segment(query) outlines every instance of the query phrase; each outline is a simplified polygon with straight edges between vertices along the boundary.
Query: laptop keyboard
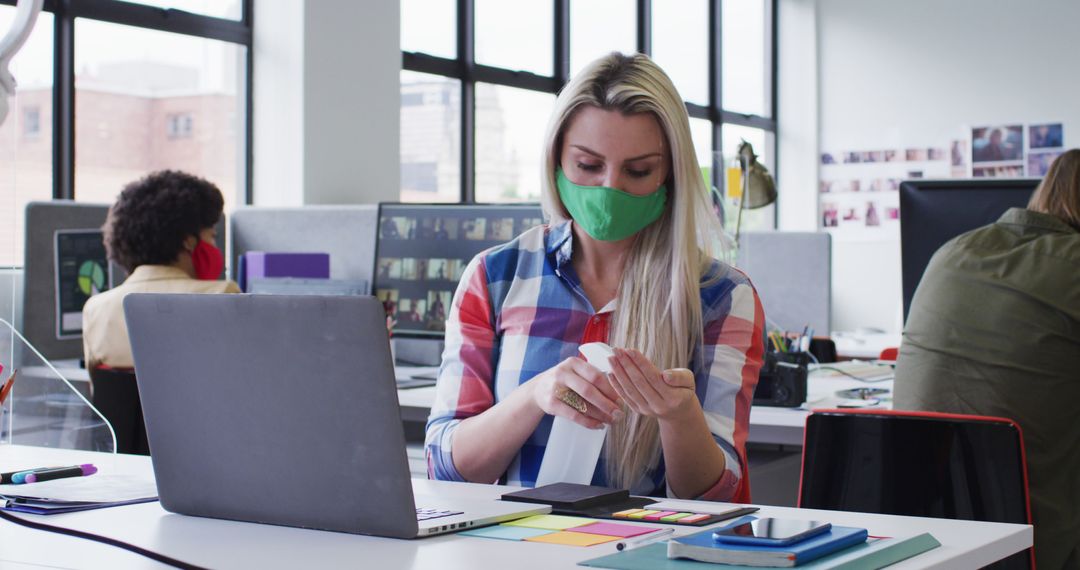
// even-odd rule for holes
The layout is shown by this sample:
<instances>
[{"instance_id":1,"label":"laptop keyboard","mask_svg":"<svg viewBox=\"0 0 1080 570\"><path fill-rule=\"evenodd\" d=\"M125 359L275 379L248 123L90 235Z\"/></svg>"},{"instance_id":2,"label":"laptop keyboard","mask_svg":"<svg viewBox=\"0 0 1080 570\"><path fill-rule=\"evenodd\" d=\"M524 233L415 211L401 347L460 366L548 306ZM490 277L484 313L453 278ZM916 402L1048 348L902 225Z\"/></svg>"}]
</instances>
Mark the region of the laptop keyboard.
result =
<instances>
[{"instance_id":1,"label":"laptop keyboard","mask_svg":"<svg viewBox=\"0 0 1080 570\"><path fill-rule=\"evenodd\" d=\"M463 512L443 509L420 508L416 508L417 521L421 521L455 515L463 514Z\"/></svg>"}]
</instances>

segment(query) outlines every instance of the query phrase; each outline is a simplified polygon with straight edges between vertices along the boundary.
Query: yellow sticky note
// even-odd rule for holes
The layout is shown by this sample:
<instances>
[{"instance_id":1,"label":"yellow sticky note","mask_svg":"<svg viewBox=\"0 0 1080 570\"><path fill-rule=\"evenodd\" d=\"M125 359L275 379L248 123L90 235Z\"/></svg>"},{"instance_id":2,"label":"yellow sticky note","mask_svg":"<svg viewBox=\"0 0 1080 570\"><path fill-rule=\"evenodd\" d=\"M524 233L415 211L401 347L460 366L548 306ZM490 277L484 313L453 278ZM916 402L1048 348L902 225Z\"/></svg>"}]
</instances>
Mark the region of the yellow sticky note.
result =
<instances>
[{"instance_id":1,"label":"yellow sticky note","mask_svg":"<svg viewBox=\"0 0 1080 570\"><path fill-rule=\"evenodd\" d=\"M730 199L739 199L742 195L742 173L740 168L736 166L737 167L729 167L726 172L727 176L727 197Z\"/></svg>"},{"instance_id":2,"label":"yellow sticky note","mask_svg":"<svg viewBox=\"0 0 1080 570\"><path fill-rule=\"evenodd\" d=\"M641 519L646 516L662 512L658 510L643 510L636 513L634 513L627 515L627 518L634 519Z\"/></svg>"},{"instance_id":3,"label":"yellow sticky note","mask_svg":"<svg viewBox=\"0 0 1080 570\"><path fill-rule=\"evenodd\" d=\"M586 547L609 542L620 540L619 537L596 535L566 531L560 531L540 536L525 538L524 541L575 546L581 546Z\"/></svg>"},{"instance_id":4,"label":"yellow sticky note","mask_svg":"<svg viewBox=\"0 0 1080 570\"><path fill-rule=\"evenodd\" d=\"M577 517L554 515L536 515L514 521L503 523L504 525L561 531L570 528L581 526L595 522L596 520L592 519Z\"/></svg>"}]
</instances>

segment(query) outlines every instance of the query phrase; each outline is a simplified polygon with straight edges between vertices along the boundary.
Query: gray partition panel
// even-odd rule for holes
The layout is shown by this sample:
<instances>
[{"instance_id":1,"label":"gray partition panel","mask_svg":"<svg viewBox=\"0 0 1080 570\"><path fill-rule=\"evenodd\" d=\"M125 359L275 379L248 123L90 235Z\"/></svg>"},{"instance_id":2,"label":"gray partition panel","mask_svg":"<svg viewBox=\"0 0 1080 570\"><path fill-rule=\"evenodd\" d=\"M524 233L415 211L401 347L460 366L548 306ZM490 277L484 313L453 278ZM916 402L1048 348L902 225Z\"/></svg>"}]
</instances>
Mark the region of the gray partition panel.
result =
<instances>
[{"instance_id":1,"label":"gray partition panel","mask_svg":"<svg viewBox=\"0 0 1080 570\"><path fill-rule=\"evenodd\" d=\"M828 335L831 329L831 235L823 232L748 232L741 235L737 266L750 277L762 301L770 327L779 325L783 330L801 332L808 324L817 334Z\"/></svg>"},{"instance_id":2,"label":"gray partition panel","mask_svg":"<svg viewBox=\"0 0 1080 570\"><path fill-rule=\"evenodd\" d=\"M236 210L232 216L230 230L232 249L232 276L236 279L239 256L248 251L291 252L321 252L330 254L331 279L362 279L371 285L374 262L378 210L376 205L342 205L338 206L310 206L294 208L273 208L247 207Z\"/></svg>"},{"instance_id":3,"label":"gray partition panel","mask_svg":"<svg viewBox=\"0 0 1080 570\"><path fill-rule=\"evenodd\" d=\"M87 204L61 200L48 202L30 202L26 208L26 231L25 242L22 332L30 343L49 360L79 358L83 355L82 337L62 339L57 339L56 324L57 315L55 283L54 236L56 230L77 229L99 229L104 224L109 206L105 204ZM120 279L115 279L113 284L118 284Z\"/></svg>"}]
</instances>

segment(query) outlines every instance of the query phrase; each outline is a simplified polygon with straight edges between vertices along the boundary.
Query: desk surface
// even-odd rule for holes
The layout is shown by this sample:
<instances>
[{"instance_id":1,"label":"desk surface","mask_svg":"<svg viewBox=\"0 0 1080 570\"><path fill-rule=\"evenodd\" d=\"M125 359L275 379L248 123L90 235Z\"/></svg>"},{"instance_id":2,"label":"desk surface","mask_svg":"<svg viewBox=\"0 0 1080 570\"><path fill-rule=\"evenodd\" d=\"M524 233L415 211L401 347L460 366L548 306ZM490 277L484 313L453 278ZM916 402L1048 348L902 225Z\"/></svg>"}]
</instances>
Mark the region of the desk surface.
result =
<instances>
[{"instance_id":1,"label":"desk surface","mask_svg":"<svg viewBox=\"0 0 1080 570\"><path fill-rule=\"evenodd\" d=\"M845 377L832 377L816 372L811 374L808 384L807 404L799 408L782 408L762 406L753 406L751 410L748 441L752 443L799 446L803 444L803 434L806 418L812 408L833 408L839 400L835 395L835 391L863 387L874 387L892 389L893 381L868 383ZM407 421L426 421L435 396L435 387L398 390L398 395L403 417ZM878 407L886 409L891 407L891 400Z\"/></svg>"},{"instance_id":2,"label":"desk surface","mask_svg":"<svg viewBox=\"0 0 1080 570\"><path fill-rule=\"evenodd\" d=\"M166 513L157 502L47 517L23 517L119 539L194 564L216 568L266 567L271 568L321 567L419 568L445 570L483 568L553 569L575 567L575 563L615 552L614 542L587 548L496 540L455 535L413 540L391 539L199 518ZM868 528L871 535L886 536L931 532L943 546L900 564L893 568L977 568L1032 546L1031 526L772 507L762 507L761 516L828 520L836 524ZM0 520L0 567L111 568L161 568L158 564L122 550L97 543L29 529ZM16 446L0 446L0 471L38 465L94 462L102 473L121 473L152 477L150 458ZM510 488L497 486L413 480L416 492L481 499L495 498ZM688 534L692 529L677 529L677 534Z\"/></svg>"}]
</instances>

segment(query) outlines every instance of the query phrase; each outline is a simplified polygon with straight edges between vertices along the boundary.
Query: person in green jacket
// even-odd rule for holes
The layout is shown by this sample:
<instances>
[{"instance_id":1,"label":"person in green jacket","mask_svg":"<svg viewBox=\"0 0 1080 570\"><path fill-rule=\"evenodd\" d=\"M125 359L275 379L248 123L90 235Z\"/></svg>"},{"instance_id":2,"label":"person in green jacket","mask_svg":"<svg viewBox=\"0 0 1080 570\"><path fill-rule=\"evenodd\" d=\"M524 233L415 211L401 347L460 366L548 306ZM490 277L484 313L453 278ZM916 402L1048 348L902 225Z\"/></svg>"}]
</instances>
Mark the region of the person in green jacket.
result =
<instances>
[{"instance_id":1,"label":"person in green jacket","mask_svg":"<svg viewBox=\"0 0 1080 570\"><path fill-rule=\"evenodd\" d=\"M1070 150L1057 158L1025 208L1010 208L997 222L961 235L943 245L930 260L912 302L897 363L894 406L901 409L1007 417L1021 425L1027 454L1036 561L1039 569L1080 568L1080 149Z\"/></svg>"}]
</instances>

